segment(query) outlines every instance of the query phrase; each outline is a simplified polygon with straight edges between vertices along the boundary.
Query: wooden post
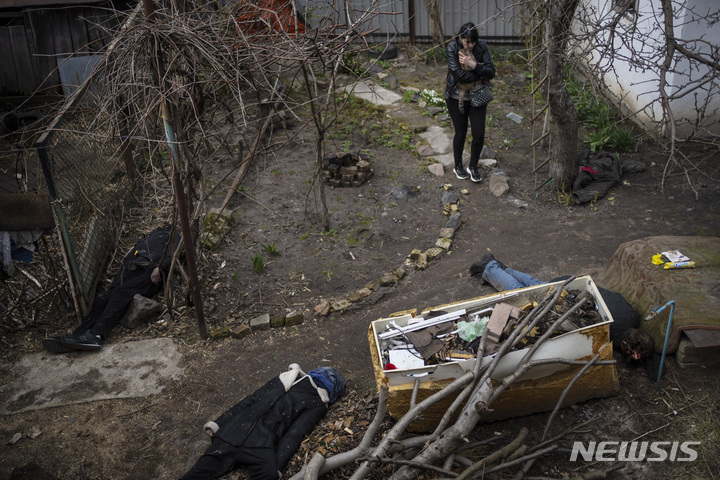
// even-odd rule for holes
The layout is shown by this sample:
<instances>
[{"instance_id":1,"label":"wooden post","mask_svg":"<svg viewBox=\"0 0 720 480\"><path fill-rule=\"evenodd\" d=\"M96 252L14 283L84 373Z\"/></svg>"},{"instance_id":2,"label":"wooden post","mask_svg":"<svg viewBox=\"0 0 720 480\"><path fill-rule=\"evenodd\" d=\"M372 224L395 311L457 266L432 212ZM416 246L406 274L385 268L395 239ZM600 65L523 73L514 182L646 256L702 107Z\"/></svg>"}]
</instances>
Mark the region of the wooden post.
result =
<instances>
[{"instance_id":1,"label":"wooden post","mask_svg":"<svg viewBox=\"0 0 720 480\"><path fill-rule=\"evenodd\" d=\"M408 11L409 33L409 45L414 47L416 38L415 39L416 34L415 29L415 5L414 0L408 0Z\"/></svg>"}]
</instances>

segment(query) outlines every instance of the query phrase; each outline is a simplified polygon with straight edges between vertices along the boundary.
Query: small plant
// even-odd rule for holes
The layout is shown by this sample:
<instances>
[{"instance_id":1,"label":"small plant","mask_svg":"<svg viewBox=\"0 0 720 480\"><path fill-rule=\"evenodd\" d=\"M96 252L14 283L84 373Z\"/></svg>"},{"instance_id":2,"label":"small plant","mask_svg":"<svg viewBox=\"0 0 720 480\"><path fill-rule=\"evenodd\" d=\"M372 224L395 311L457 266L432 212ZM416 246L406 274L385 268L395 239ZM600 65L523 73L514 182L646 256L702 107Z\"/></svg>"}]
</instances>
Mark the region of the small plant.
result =
<instances>
[{"instance_id":1,"label":"small plant","mask_svg":"<svg viewBox=\"0 0 720 480\"><path fill-rule=\"evenodd\" d=\"M568 206L572 203L572 197L571 193L567 192L565 188L565 187L564 183L561 187L562 188L557 189L558 203Z\"/></svg>"},{"instance_id":2,"label":"small plant","mask_svg":"<svg viewBox=\"0 0 720 480\"><path fill-rule=\"evenodd\" d=\"M264 269L264 262L263 257L257 254L251 257L251 258L253 269L257 274L258 274L262 273Z\"/></svg>"},{"instance_id":3,"label":"small plant","mask_svg":"<svg viewBox=\"0 0 720 480\"><path fill-rule=\"evenodd\" d=\"M350 73L352 73L360 77L363 77L367 75L367 71L360 60L356 54L345 54L343 57L343 67Z\"/></svg>"},{"instance_id":4,"label":"small plant","mask_svg":"<svg viewBox=\"0 0 720 480\"><path fill-rule=\"evenodd\" d=\"M269 255L274 256L278 256L281 254L280 253L276 248L274 244L267 245L263 244L261 244L262 247Z\"/></svg>"},{"instance_id":5,"label":"small plant","mask_svg":"<svg viewBox=\"0 0 720 480\"><path fill-rule=\"evenodd\" d=\"M425 51L422 55L426 63L431 62L429 61L442 62L446 61L446 52L441 48L437 47L433 47Z\"/></svg>"},{"instance_id":6,"label":"small plant","mask_svg":"<svg viewBox=\"0 0 720 480\"><path fill-rule=\"evenodd\" d=\"M280 176L281 171L279 170L281 169L276 169L272 170L273 175L277 177Z\"/></svg>"},{"instance_id":7,"label":"small plant","mask_svg":"<svg viewBox=\"0 0 720 480\"><path fill-rule=\"evenodd\" d=\"M589 134L585 135L584 139L585 143L589 144L591 151L595 152L603 150L606 145L610 139L610 137L605 128L601 130L595 131Z\"/></svg>"},{"instance_id":8,"label":"small plant","mask_svg":"<svg viewBox=\"0 0 720 480\"><path fill-rule=\"evenodd\" d=\"M410 90L406 90L403 94L403 101L407 103L411 103L414 95L414 92Z\"/></svg>"},{"instance_id":9,"label":"small plant","mask_svg":"<svg viewBox=\"0 0 720 480\"><path fill-rule=\"evenodd\" d=\"M237 272L234 272L231 277L233 283L237 283L238 276Z\"/></svg>"},{"instance_id":10,"label":"small plant","mask_svg":"<svg viewBox=\"0 0 720 480\"><path fill-rule=\"evenodd\" d=\"M636 135L632 128L627 128L617 125L611 127L609 132L608 147L614 151L619 152L627 152L635 148L637 141Z\"/></svg>"}]
</instances>

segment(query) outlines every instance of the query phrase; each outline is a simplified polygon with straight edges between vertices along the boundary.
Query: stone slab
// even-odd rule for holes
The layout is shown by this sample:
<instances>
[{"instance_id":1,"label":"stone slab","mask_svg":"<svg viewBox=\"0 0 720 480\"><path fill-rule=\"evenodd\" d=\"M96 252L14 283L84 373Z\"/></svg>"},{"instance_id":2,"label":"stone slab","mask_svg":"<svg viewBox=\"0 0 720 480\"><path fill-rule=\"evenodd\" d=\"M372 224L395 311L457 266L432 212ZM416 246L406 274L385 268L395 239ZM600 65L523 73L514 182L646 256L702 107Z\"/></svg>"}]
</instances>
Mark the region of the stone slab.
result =
<instances>
[{"instance_id":1,"label":"stone slab","mask_svg":"<svg viewBox=\"0 0 720 480\"><path fill-rule=\"evenodd\" d=\"M397 93L377 85L372 86L365 82L359 82L343 89L349 93L351 93L356 97L366 100L376 105L391 105L403 99L403 97Z\"/></svg>"},{"instance_id":2,"label":"stone slab","mask_svg":"<svg viewBox=\"0 0 720 480\"><path fill-rule=\"evenodd\" d=\"M427 141L428 144L440 155L452 152L452 134L451 130L436 125L430 127L419 136Z\"/></svg>"},{"instance_id":3,"label":"stone slab","mask_svg":"<svg viewBox=\"0 0 720 480\"><path fill-rule=\"evenodd\" d=\"M82 352L63 354L44 352L26 355L12 365L2 365L1 369L9 369L12 378L0 388L0 415L6 415L27 411L102 400L141 397L160 394L168 382L179 380L185 371L180 365L181 355L174 341L168 338L159 338L110 345L102 348L99 352Z\"/></svg>"}]
</instances>

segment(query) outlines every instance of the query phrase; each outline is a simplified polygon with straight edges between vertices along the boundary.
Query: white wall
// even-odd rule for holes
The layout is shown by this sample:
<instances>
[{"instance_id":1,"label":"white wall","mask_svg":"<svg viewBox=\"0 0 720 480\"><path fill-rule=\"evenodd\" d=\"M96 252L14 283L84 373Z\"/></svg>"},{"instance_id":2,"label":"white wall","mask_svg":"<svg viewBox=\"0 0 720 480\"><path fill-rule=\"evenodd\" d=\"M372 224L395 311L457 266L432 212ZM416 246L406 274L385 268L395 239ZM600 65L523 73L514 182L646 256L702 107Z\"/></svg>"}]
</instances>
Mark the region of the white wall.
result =
<instances>
[{"instance_id":1,"label":"white wall","mask_svg":"<svg viewBox=\"0 0 720 480\"><path fill-rule=\"evenodd\" d=\"M617 36L613 43L619 53L612 61L612 67L604 75L604 80L610 91L611 96L621 100L624 112L639 112L636 121L657 136L669 133L658 129L657 123L662 121L663 112L660 100L659 86L661 67L664 61L664 30L661 6L659 0L637 0L637 16L633 19L622 19L620 26L630 32L634 28L632 46L645 61L635 63L632 58L624 59L617 57L631 57L631 50ZM678 129L676 133L678 137L720 135L720 83L717 79L707 82L699 89L687 95L683 95L687 90L709 76L709 68L696 62L690 62L676 54L672 69L679 73L670 72L666 78L668 95L678 95L682 97L672 100L671 105ZM720 11L720 3L715 0L673 0L675 37L684 40L701 40L717 46L720 42L720 28L710 26L707 19L710 13ZM585 14L602 18L611 12L612 0L584 0ZM594 53L586 60L596 66L600 64L600 49L606 47L610 41L608 31L598 34ZM708 53L711 47L699 41L690 46L691 50Z\"/></svg>"}]
</instances>

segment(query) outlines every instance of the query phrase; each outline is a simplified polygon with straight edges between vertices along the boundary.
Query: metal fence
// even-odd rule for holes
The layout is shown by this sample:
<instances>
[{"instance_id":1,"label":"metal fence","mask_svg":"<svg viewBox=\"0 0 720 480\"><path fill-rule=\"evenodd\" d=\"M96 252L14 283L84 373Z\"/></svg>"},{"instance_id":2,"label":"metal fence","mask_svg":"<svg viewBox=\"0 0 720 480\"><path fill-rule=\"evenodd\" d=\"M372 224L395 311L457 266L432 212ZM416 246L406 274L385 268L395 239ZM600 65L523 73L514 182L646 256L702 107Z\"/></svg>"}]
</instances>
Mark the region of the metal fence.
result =
<instances>
[{"instance_id":1,"label":"metal fence","mask_svg":"<svg viewBox=\"0 0 720 480\"><path fill-rule=\"evenodd\" d=\"M116 234L120 219L120 209L129 187L120 153L120 138L114 130L112 122L102 121L97 110L87 98L92 96L92 82L88 82L70 97L65 105L36 143L36 147L46 180L57 225L58 237L61 242L70 281L70 292L77 310L85 314L92 301L98 280L106 267L109 254L116 247Z\"/></svg>"},{"instance_id":2,"label":"metal fence","mask_svg":"<svg viewBox=\"0 0 720 480\"><path fill-rule=\"evenodd\" d=\"M519 8L514 0L454 0L442 2L441 8L443 32L448 39L455 34L461 25L469 21L477 24L480 37L486 40L505 43L519 43L521 29ZM367 26L367 30L375 30L370 37L376 40L404 40L431 41L430 22L422 0L383 0L374 6L378 13ZM294 0L298 11L306 20L312 26L324 21L331 21L338 24L347 22L345 11L330 0ZM349 0L357 15L367 11L373 6L373 0Z\"/></svg>"}]
</instances>

